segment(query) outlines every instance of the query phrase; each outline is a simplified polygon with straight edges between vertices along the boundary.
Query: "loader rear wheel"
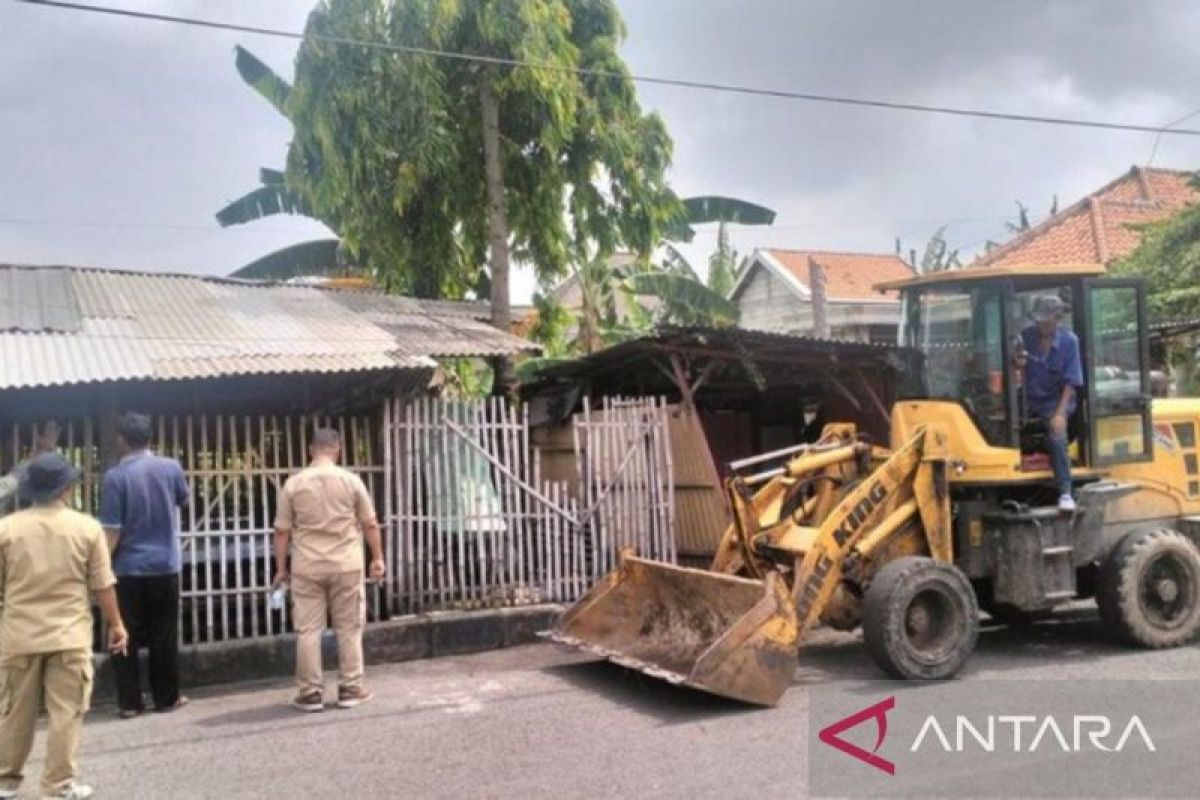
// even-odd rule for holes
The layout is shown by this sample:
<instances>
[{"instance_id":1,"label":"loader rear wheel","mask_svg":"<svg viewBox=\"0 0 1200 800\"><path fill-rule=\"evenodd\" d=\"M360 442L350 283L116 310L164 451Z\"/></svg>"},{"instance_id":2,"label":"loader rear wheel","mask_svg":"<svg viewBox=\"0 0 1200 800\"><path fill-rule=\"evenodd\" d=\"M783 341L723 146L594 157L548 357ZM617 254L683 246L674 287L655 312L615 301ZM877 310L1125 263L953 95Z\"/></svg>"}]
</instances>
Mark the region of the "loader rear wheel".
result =
<instances>
[{"instance_id":1,"label":"loader rear wheel","mask_svg":"<svg viewBox=\"0 0 1200 800\"><path fill-rule=\"evenodd\" d=\"M973 590L967 577L956 567L925 557L903 557L883 565L868 588L864 601L863 632L868 650L879 666L892 675L907 679L933 680L951 677L958 671L974 649L978 633L978 610Z\"/></svg>"},{"instance_id":2,"label":"loader rear wheel","mask_svg":"<svg viewBox=\"0 0 1200 800\"><path fill-rule=\"evenodd\" d=\"M1100 576L1097 603L1106 626L1126 643L1152 648L1178 647L1190 640L1200 628L1200 552L1186 536L1173 530L1162 529L1130 533L1123 538L1106 561Z\"/></svg>"}]
</instances>

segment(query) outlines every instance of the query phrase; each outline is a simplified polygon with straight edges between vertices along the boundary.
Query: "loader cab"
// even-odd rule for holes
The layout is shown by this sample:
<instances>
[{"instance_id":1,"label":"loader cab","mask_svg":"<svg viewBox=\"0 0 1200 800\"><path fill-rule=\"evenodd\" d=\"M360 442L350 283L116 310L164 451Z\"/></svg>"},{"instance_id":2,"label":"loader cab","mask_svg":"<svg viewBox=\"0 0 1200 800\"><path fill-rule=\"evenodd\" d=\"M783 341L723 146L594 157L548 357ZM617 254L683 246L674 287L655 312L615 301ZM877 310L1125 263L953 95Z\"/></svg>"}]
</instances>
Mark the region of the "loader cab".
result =
<instances>
[{"instance_id":1,"label":"loader cab","mask_svg":"<svg viewBox=\"0 0 1200 800\"><path fill-rule=\"evenodd\" d=\"M1022 370L1017 367L1019 355L1030 339L1033 301L1041 295L1056 295L1065 307L1060 326L1074 332L1079 341L1084 381L1070 425L1073 465L1079 470L1152 459L1151 393L1144 293L1140 280L1104 279L1101 265L1060 266L1003 267L930 274L888 286L901 291L902 305L901 343L922 353L922 365L901 389L901 398L950 401L961 406L989 447L1020 450L1020 472L1043 472L1049 465L1039 450L1039 436L1046 433L1027 408Z\"/></svg>"}]
</instances>

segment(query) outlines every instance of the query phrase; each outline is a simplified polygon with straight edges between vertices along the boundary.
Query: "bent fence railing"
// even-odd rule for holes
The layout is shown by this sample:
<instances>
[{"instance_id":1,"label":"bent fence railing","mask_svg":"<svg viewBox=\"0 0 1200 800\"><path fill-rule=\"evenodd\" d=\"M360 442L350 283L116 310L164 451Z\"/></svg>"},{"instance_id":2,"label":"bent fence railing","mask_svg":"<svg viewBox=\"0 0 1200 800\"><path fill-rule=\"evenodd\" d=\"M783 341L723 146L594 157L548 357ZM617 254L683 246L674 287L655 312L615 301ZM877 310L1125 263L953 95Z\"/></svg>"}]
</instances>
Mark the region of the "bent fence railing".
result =
<instances>
[{"instance_id":1,"label":"bent fence railing","mask_svg":"<svg viewBox=\"0 0 1200 800\"><path fill-rule=\"evenodd\" d=\"M654 400L609 403L575 416L570 430L576 467L570 479L547 480L542 474L540 450L532 445L527 409L494 399L460 402L427 398L388 401L379 413L333 418L305 415L177 415L156 418L155 450L181 461L191 488L191 502L181 511L181 644L189 645L274 636L291 631L289 609L271 610L272 530L279 489L307 460L308 437L316 424L333 426L343 433L345 466L359 474L377 499L385 540L387 578L368 592L371 620L442 609L466 609L574 601L615 564L623 546L653 558L675 560L671 466L665 406ZM85 470L75 505L98 513L102 472L97 422L80 419L60 421L59 450ZM0 469L7 471L30 453L40 426L0 424Z\"/></svg>"}]
</instances>

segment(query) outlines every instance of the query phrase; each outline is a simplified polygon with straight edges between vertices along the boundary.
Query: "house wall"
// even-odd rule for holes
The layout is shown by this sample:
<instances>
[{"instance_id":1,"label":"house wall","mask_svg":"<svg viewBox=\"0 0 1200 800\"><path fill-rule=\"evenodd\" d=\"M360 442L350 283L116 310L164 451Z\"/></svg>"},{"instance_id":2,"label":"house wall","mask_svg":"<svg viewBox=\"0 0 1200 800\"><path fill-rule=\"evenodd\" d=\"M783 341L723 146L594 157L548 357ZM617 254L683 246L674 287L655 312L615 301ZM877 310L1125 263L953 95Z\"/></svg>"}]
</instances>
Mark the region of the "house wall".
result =
<instances>
[{"instance_id":1,"label":"house wall","mask_svg":"<svg viewBox=\"0 0 1200 800\"><path fill-rule=\"evenodd\" d=\"M811 309L796 297L795 291L776 275L755 263L749 268L754 270L736 299L740 312L740 326L749 329L776 332L793 333L811 331Z\"/></svg>"},{"instance_id":2,"label":"house wall","mask_svg":"<svg viewBox=\"0 0 1200 800\"><path fill-rule=\"evenodd\" d=\"M799 335L811 335L813 328L812 303L796 295L795 290L773 272L756 264L750 268L754 271L735 300L740 310L740 326L748 329ZM828 318L831 337L851 341L892 343L896 341L899 317L899 302L860 302L831 299L828 305Z\"/></svg>"}]
</instances>

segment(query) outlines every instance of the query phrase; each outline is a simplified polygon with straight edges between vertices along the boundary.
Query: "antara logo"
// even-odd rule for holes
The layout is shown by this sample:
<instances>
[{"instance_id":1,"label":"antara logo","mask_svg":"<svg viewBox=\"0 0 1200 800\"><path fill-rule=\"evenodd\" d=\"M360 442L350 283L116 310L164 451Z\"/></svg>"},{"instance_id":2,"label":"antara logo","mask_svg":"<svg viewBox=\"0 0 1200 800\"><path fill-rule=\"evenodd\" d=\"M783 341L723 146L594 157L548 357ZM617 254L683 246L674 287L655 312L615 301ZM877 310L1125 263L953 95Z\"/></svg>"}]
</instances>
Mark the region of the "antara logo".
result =
<instances>
[{"instance_id":1,"label":"antara logo","mask_svg":"<svg viewBox=\"0 0 1200 800\"><path fill-rule=\"evenodd\" d=\"M946 752L964 752L977 749L987 752L1008 749L1010 741L1012 752L1035 752L1045 748L1056 748L1068 753L1089 750L1104 752L1121 752L1132 742L1139 740L1148 752L1157 752L1145 724L1134 714L1123 727L1114 726L1110 717L1099 715L1075 715L1060 723L1054 716L1012 715L987 716L976 724L963 715L956 716L953 723L944 727L934 715L926 718L909 751L917 752L928 744Z\"/></svg>"},{"instance_id":2,"label":"antara logo","mask_svg":"<svg viewBox=\"0 0 1200 800\"><path fill-rule=\"evenodd\" d=\"M895 767L894 763L879 756L878 752L887 735L887 713L895 707L895 697L889 698L862 710L824 728L818 734L820 740L838 750L890 775L895 775ZM874 720L876 728L876 741L872 751L868 751L842 738L840 734L868 720Z\"/></svg>"},{"instance_id":3,"label":"antara logo","mask_svg":"<svg viewBox=\"0 0 1200 800\"><path fill-rule=\"evenodd\" d=\"M1145 724L1136 714L1122 725L1114 725L1112 719L1103 715L1076 715L1061 721L1054 716L1014 715L989 715L976 722L963 715L957 715L945 724L932 714L924 720L909 749L911 753L929 749L960 753L974 751L1027 753L1051 748L1068 753L1092 750L1103 752L1122 752L1128 747L1141 746L1148 752L1157 752L1156 747ZM895 697L889 698L844 718L820 730L818 734L820 741L889 775L895 775L896 765L878 754L888 734L888 713L895 708ZM876 734L874 746L869 751L843 738L845 732L867 721L874 721Z\"/></svg>"}]
</instances>

